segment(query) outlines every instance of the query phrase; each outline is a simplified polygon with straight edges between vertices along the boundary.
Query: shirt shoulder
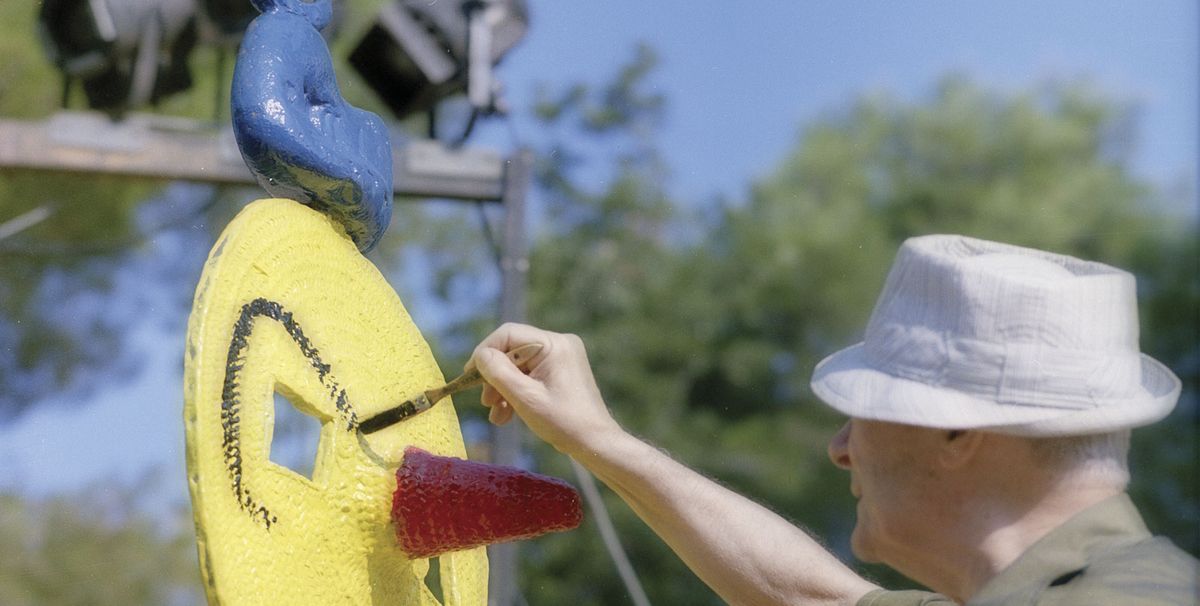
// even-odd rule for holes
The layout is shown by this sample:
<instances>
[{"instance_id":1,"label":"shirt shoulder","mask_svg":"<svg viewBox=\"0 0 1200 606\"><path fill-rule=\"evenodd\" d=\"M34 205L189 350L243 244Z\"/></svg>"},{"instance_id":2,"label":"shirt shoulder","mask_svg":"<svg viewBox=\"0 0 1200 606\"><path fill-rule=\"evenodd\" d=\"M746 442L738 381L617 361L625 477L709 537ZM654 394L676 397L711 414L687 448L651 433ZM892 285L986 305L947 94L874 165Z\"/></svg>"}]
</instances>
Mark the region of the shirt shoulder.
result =
<instances>
[{"instance_id":1,"label":"shirt shoulder","mask_svg":"<svg viewBox=\"0 0 1200 606\"><path fill-rule=\"evenodd\" d=\"M1174 605L1200 603L1200 562L1164 537L1153 537L1108 552L1095 558L1084 568L1052 583L1044 592L1038 603L1049 606L1120 604L1134 606Z\"/></svg>"},{"instance_id":2,"label":"shirt shoulder","mask_svg":"<svg viewBox=\"0 0 1200 606\"><path fill-rule=\"evenodd\" d=\"M866 594L857 602L855 606L947 606L954 605L957 603L942 595L934 593L914 590L896 591L891 591L883 589L879 589Z\"/></svg>"}]
</instances>

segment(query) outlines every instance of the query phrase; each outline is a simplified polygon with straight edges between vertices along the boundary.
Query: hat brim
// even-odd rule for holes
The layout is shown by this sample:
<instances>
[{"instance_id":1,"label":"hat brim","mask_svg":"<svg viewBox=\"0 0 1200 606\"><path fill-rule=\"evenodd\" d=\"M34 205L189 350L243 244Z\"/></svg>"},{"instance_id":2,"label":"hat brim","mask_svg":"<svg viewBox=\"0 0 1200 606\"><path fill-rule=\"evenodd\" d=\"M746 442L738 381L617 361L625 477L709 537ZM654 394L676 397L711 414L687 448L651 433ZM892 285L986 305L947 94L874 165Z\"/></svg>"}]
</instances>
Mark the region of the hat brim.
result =
<instances>
[{"instance_id":1,"label":"hat brim","mask_svg":"<svg viewBox=\"0 0 1200 606\"><path fill-rule=\"evenodd\" d=\"M815 369L811 385L816 395L831 407L848 416L927 427L950 429L981 429L1001 433L1030 436L1074 435L1101 433L1153 423L1168 415L1177 401L1182 383L1171 371L1151 357L1141 354L1142 380L1138 395L1123 401L1081 410L995 402L952 389L894 376L873 368L865 357L863 344L859 343L825 358Z\"/></svg>"}]
</instances>

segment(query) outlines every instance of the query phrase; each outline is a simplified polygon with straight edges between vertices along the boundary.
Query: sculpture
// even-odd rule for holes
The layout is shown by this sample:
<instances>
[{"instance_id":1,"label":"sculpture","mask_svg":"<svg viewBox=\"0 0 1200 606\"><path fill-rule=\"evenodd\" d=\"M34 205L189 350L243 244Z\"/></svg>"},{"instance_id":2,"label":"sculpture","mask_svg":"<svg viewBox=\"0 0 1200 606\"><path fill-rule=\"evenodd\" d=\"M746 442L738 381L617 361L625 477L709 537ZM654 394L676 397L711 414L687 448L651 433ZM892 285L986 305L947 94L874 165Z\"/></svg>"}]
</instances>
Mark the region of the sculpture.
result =
<instances>
[{"instance_id":1,"label":"sculpture","mask_svg":"<svg viewBox=\"0 0 1200 606\"><path fill-rule=\"evenodd\" d=\"M184 379L188 474L202 574L210 604L383 604L466 606L486 603L487 561L483 544L576 527L580 520L578 493L563 483L467 460L454 406L448 402L364 437L357 423L444 381L425 340L380 272L361 254L375 245L389 224L392 203L391 154L385 125L378 117L347 105L338 91L328 50L318 31L330 20L330 0L251 0L263 13L248 29L235 70L232 97L234 131L244 158L262 186L279 198L252 202L228 225L212 249L197 288L188 328ZM276 392L322 425L311 479L269 460ZM442 491L439 483L462 480L477 493L516 501L491 503L473 512L457 488ZM440 601L424 580L437 555ZM418 504L459 513L434 518ZM534 503L559 515L527 515ZM485 478L499 478L503 485L488 491ZM397 477L412 478L398 488Z\"/></svg>"}]
</instances>

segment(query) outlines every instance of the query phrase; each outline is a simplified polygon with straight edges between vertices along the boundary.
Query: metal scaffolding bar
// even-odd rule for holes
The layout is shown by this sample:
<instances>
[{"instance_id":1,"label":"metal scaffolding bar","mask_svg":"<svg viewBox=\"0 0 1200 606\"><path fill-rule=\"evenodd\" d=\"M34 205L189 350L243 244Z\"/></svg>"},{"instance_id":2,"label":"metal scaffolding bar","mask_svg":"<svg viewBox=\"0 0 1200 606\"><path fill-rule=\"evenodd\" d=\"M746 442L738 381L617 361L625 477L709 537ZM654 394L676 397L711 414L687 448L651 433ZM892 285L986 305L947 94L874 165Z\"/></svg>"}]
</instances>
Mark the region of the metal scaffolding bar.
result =
<instances>
[{"instance_id":1,"label":"metal scaffolding bar","mask_svg":"<svg viewBox=\"0 0 1200 606\"><path fill-rule=\"evenodd\" d=\"M501 321L522 322L526 320L526 300L527 278L529 266L525 208L534 155L528 149L520 149L508 159L504 183L504 194L501 200L505 209L502 239L501 264L502 287L500 306ZM515 606L519 594L518 579L519 565L518 543L511 542L489 546L489 606ZM520 419L514 416L513 420L505 426L493 428L492 437L493 462L502 465L519 466L524 432Z\"/></svg>"}]
</instances>

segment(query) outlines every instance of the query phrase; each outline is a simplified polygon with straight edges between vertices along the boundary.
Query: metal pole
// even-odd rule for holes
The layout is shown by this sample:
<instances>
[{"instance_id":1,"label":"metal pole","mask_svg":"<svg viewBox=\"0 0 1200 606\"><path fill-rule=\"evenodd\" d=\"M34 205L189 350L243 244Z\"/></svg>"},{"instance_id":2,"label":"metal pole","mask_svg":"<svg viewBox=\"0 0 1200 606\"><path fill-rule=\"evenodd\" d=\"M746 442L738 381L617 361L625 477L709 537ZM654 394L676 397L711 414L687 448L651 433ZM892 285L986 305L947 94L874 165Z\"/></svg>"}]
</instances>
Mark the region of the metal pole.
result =
<instances>
[{"instance_id":1,"label":"metal pole","mask_svg":"<svg viewBox=\"0 0 1200 606\"><path fill-rule=\"evenodd\" d=\"M513 153L507 161L502 201L505 212L502 239L500 316L502 321L523 322L526 318L526 293L529 264L525 220L526 197L532 172L533 154L527 149L520 149ZM517 544L513 542L489 546L489 606L515 606L519 594L518 579L519 559ZM493 461L498 464L514 466L520 463L524 427L515 417L511 423L493 430Z\"/></svg>"}]
</instances>

